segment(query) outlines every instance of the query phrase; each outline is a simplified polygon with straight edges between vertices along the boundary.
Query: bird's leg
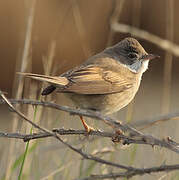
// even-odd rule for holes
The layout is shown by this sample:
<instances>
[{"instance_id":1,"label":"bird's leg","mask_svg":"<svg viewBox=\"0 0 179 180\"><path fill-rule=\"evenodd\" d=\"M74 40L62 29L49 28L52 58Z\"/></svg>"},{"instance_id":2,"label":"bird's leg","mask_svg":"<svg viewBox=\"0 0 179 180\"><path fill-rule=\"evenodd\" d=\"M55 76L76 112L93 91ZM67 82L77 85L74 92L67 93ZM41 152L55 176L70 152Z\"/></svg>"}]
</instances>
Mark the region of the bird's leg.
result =
<instances>
[{"instance_id":1,"label":"bird's leg","mask_svg":"<svg viewBox=\"0 0 179 180\"><path fill-rule=\"evenodd\" d=\"M83 116L79 115L81 116L79 116L82 122L84 127L88 134L89 133L91 132L89 131L94 131L95 129L87 124L83 118Z\"/></svg>"},{"instance_id":2,"label":"bird's leg","mask_svg":"<svg viewBox=\"0 0 179 180\"><path fill-rule=\"evenodd\" d=\"M124 133L119 129L114 131L116 132L115 133L113 137L112 136L112 140L114 143L118 143L122 141L121 140L120 135L124 135ZM123 144L123 143L122 142L122 144Z\"/></svg>"}]
</instances>

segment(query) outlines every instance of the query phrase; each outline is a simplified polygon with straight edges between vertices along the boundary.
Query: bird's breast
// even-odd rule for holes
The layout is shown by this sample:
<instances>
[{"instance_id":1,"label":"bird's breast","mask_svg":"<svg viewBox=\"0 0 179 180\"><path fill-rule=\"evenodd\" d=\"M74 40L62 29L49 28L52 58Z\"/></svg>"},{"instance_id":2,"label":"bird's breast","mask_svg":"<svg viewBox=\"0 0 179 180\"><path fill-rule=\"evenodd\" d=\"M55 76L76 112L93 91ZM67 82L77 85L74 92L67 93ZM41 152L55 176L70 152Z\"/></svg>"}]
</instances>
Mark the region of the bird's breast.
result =
<instances>
[{"instance_id":1,"label":"bird's breast","mask_svg":"<svg viewBox=\"0 0 179 180\"><path fill-rule=\"evenodd\" d=\"M139 82L133 84L133 87L130 88L125 90L118 93L107 94L103 95L104 94L96 95L87 95L72 93L67 93L66 95L71 98L75 105L79 107L79 108L93 110L99 111L103 114L111 114L118 111L129 104L132 100L137 92L140 84L140 80Z\"/></svg>"}]
</instances>

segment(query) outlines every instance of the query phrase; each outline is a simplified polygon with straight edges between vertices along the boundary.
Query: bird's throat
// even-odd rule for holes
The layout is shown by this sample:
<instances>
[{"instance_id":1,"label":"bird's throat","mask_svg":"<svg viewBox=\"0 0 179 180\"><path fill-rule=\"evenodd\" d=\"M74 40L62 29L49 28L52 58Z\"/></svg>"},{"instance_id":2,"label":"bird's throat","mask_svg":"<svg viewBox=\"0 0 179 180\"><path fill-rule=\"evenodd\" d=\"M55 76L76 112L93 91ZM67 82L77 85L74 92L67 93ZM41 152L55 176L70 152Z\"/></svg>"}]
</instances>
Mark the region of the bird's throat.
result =
<instances>
[{"instance_id":1,"label":"bird's throat","mask_svg":"<svg viewBox=\"0 0 179 180\"><path fill-rule=\"evenodd\" d=\"M145 60L144 62L143 60L141 72L144 73L148 68L149 60Z\"/></svg>"},{"instance_id":2,"label":"bird's throat","mask_svg":"<svg viewBox=\"0 0 179 180\"><path fill-rule=\"evenodd\" d=\"M146 61L141 62L143 61L136 61L138 62L131 64L133 65L126 65L128 69L129 68L132 72L136 73L140 73L138 72L144 73L148 68L148 66L149 60L144 60Z\"/></svg>"}]
</instances>

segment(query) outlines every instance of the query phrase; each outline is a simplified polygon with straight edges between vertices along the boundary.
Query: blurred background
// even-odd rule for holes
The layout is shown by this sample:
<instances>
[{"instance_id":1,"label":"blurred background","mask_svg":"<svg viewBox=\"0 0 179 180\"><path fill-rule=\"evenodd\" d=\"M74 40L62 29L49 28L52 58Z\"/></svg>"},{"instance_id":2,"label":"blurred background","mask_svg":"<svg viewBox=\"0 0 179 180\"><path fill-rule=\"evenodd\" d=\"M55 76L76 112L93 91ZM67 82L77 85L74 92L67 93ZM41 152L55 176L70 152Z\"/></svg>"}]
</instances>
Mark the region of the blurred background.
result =
<instances>
[{"instance_id":1,"label":"blurred background","mask_svg":"<svg viewBox=\"0 0 179 180\"><path fill-rule=\"evenodd\" d=\"M112 116L120 120L124 123L139 123L144 119L179 111L179 63L178 59L179 53L177 44L179 44L179 34L178 13L179 1L175 0L98 0L94 1L88 0L19 0L15 1L9 0L0 0L0 57L1 61L0 72L0 78L1 90L8 93L6 97L19 99L24 98L52 101L62 105L73 106L72 102L64 97L63 94L53 94L45 98L40 97L41 88L47 85L35 81L25 80L15 74L18 72L31 72L41 74L54 75L58 75L71 68L79 64L91 56L129 36L138 39L148 53L158 54L162 58L151 61L148 71L144 74L140 88L133 102L125 108ZM105 173L116 172L115 168L98 164L83 159L78 155L65 147L53 138L45 138L45 139L30 141L22 175L22 179L71 179L84 177L96 173L101 174ZM111 161L140 168L147 167L158 166L162 164L173 164L179 162L179 157L174 153L165 149L157 148L141 145L130 145L128 148L113 144L110 139L92 137L86 138L79 136L64 137L69 143L78 147L82 147L85 152L91 153L98 152L98 156ZM23 159L23 154L28 145L20 140L14 139L0 138L0 179L17 179ZM56 128L63 128L81 129L83 128L78 117L69 115L63 112L40 107L34 107L29 105L15 106L25 113L29 118L49 129ZM9 111L6 105L0 105L0 132L18 132L30 134L31 127L26 123ZM152 126L143 130L144 133L150 134L161 139L169 136L179 143L179 134L177 130L179 126L177 117L169 121ZM176 171L168 174L162 173L131 178L134 179L147 179L151 180L160 179L179 179L179 173ZM102 123L88 118L88 124L100 129L112 131ZM149 34L136 33L131 26L149 32ZM161 39L169 40L169 44L168 48L162 48L164 43ZM130 25L125 31L123 28L123 24ZM157 42L150 33L158 37Z\"/></svg>"}]
</instances>

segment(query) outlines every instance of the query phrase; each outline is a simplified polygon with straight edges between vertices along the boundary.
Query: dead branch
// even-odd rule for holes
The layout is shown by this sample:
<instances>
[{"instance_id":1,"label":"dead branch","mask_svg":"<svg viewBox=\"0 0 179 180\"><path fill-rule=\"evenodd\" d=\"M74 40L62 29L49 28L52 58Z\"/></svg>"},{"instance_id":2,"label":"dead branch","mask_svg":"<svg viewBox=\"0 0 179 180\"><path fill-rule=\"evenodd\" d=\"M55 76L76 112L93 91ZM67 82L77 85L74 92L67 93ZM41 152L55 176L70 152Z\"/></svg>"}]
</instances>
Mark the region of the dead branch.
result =
<instances>
[{"instance_id":1,"label":"dead branch","mask_svg":"<svg viewBox=\"0 0 179 180\"><path fill-rule=\"evenodd\" d=\"M161 115L151 118L147 118L134 123L129 124L132 126L138 127L142 127L141 129L147 128L160 123L165 122L178 117L179 116L179 112L172 112L174 113L169 113L165 115Z\"/></svg>"},{"instance_id":2,"label":"dead branch","mask_svg":"<svg viewBox=\"0 0 179 180\"><path fill-rule=\"evenodd\" d=\"M142 176L141 175L154 173L161 172L167 172L175 170L178 170L179 169L179 165L177 164L175 165L164 165L156 167L149 168L137 169L133 171L129 171L118 173L112 173L100 175L92 175L88 177L80 179L75 179L78 180L91 180L102 179L106 179L123 178L130 178L134 176L138 175Z\"/></svg>"},{"instance_id":3,"label":"dead branch","mask_svg":"<svg viewBox=\"0 0 179 180\"><path fill-rule=\"evenodd\" d=\"M36 128L40 130L44 133L47 133L47 135L53 136L63 144L68 147L75 152L82 156L84 159L91 160L95 161L99 163L104 164L118 168L123 169L125 172L122 173L126 176L123 177L131 177L137 175L143 175L147 173L157 172L164 171L170 171L174 170L179 169L179 165L169 165L157 167L148 168L144 169L136 168L129 166L122 165L117 163L112 163L114 162L109 161L93 156L94 155L84 153L81 149L77 149L61 139L59 135L55 132L48 130L34 123L29 119L22 113L14 107L1 91L0 90L0 95L9 107L17 114L27 122L34 126ZM99 176L105 176L103 175L98 175L97 179L101 178ZM87 179L92 178L92 176ZM129 129L126 130L130 130L130 127ZM94 180L94 175L93 178ZM148 138L147 140L149 140ZM104 177L103 179L105 179ZM135 133L135 130L134 131Z\"/></svg>"},{"instance_id":4,"label":"dead branch","mask_svg":"<svg viewBox=\"0 0 179 180\"><path fill-rule=\"evenodd\" d=\"M152 140L150 142L140 138L138 139L135 137L130 137L120 134L121 135L114 133L116 132L105 132L97 130L98 131L91 131L89 134L89 136L94 136L105 137L110 138L116 142L120 142L124 144L137 144L150 145L154 146L154 145L167 148L177 153L178 153L179 149L179 144L172 140L168 137L168 138L162 140L158 140L158 139L153 140L153 137L148 136L148 140L150 137ZM50 134L42 132L38 133L29 134L13 133L0 132L0 137L9 138L21 139L25 142L32 140L43 138L52 137L54 136ZM54 129L53 132L55 132L60 135L82 135L86 136L86 132L85 130L63 129ZM115 141L114 139L115 137Z\"/></svg>"},{"instance_id":5,"label":"dead branch","mask_svg":"<svg viewBox=\"0 0 179 180\"><path fill-rule=\"evenodd\" d=\"M129 132L129 135L127 136L120 134L116 134L116 132L115 131L112 133L108 132L96 131L92 131L90 135L95 135L103 137L107 137L112 138L115 142L117 141L118 142L122 141L123 144L145 144L147 145L164 147L168 149L177 153L179 153L179 144L169 138L168 137L162 140L160 140L150 135L146 135L127 125L123 125L119 122L109 117L103 116L99 113L96 112L79 109L73 109L69 107L65 106L61 106L54 103L48 102L39 101L24 99L19 100L9 99L11 100L7 100L13 104L19 103L17 104L24 104L39 105L64 111L74 114L86 116L94 118L101 120L105 122L111 126L114 127L114 131L118 128L119 128L125 132ZM52 136L55 134L51 134L51 131L47 130L48 132L44 132L44 134L25 135L19 139L25 139L23 140L28 141L32 139L42 138ZM60 129L55 131L61 135L74 134L85 134L85 131L69 130ZM38 129L42 130L43 131L42 129L38 128L39 126L35 124L34 126ZM0 103L5 103L5 101L1 99ZM5 135L0 135L0 137L5 137ZM8 138L13 138L13 136L12 136ZM16 138L16 133L14 138ZM34 124L33 122L32 125Z\"/></svg>"}]
</instances>

